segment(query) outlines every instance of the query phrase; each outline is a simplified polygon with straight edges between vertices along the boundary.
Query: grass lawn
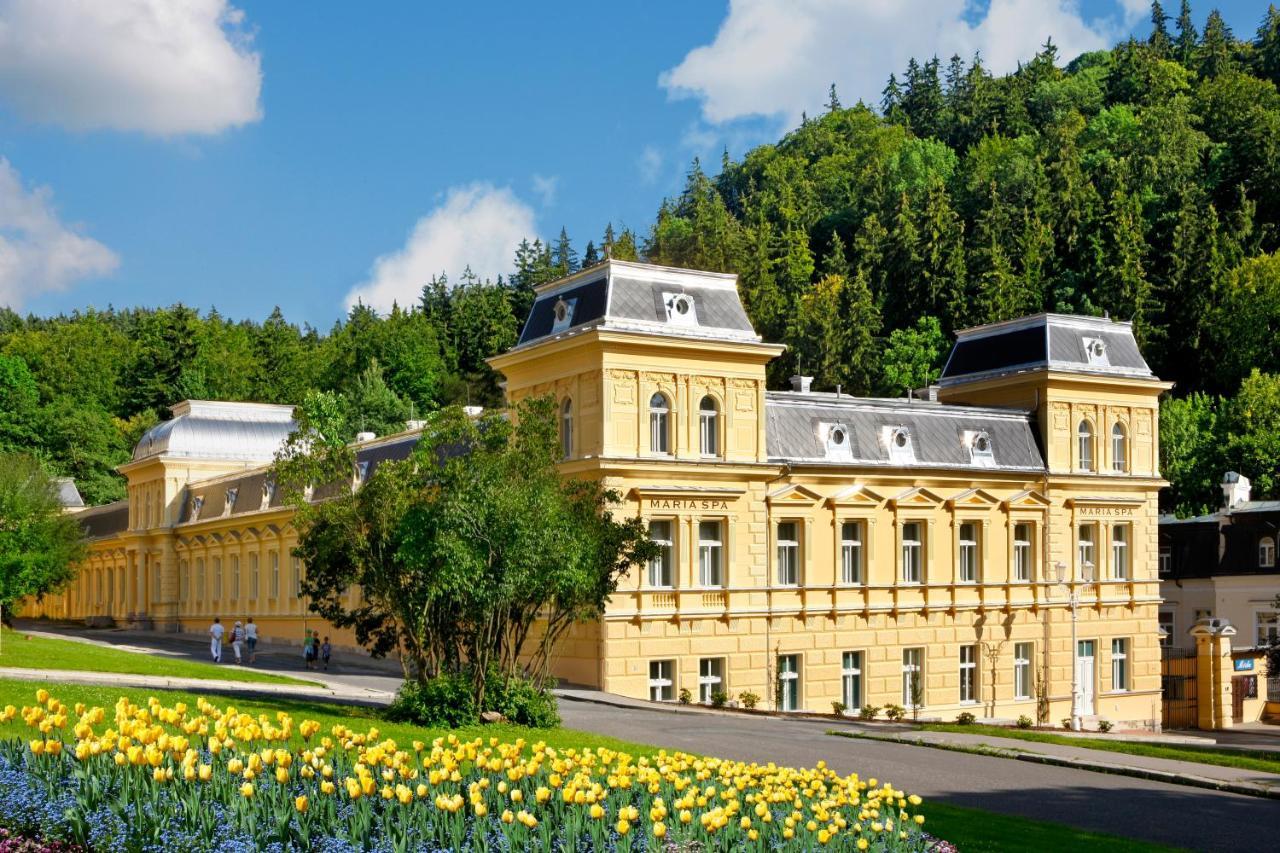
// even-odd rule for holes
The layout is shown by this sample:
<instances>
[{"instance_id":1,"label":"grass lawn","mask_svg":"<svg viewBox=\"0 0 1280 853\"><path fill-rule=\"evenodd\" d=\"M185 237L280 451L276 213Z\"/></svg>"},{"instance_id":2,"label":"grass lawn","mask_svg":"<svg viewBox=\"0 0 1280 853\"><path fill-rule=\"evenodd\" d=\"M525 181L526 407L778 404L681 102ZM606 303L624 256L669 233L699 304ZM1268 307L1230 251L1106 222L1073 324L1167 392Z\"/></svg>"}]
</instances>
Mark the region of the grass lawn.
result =
<instances>
[{"instance_id":1,"label":"grass lawn","mask_svg":"<svg viewBox=\"0 0 1280 853\"><path fill-rule=\"evenodd\" d=\"M1051 851L1062 853L1161 853L1177 849L1110 835L1094 833L1055 823L1038 821L980 810L927 801L921 808L926 817L925 829L935 836L953 842L962 853L1021 853L1025 851Z\"/></svg>"},{"instance_id":2,"label":"grass lawn","mask_svg":"<svg viewBox=\"0 0 1280 853\"><path fill-rule=\"evenodd\" d=\"M0 667L12 667L41 670L80 670L156 676L178 677L261 683L310 684L315 683L227 664L217 665L164 656L122 650L68 640L30 636L18 631L4 630L2 647L0 651Z\"/></svg>"},{"instance_id":3,"label":"grass lawn","mask_svg":"<svg viewBox=\"0 0 1280 853\"><path fill-rule=\"evenodd\" d=\"M1059 735L1049 732L975 724L966 725L944 724L922 724L924 730L984 735L1030 741L1080 747L1140 756L1178 760L1280 774L1280 753L1226 749L1208 746L1150 743L1139 743L1102 737L1084 738Z\"/></svg>"}]
</instances>

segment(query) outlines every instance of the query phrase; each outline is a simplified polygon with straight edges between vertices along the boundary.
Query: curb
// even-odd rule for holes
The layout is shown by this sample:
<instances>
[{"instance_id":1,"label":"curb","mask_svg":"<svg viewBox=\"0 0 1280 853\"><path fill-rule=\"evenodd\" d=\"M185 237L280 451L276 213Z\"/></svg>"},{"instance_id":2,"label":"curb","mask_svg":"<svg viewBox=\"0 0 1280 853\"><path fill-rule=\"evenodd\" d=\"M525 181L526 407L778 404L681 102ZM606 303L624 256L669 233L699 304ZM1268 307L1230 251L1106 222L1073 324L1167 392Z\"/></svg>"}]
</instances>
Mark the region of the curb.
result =
<instances>
[{"instance_id":1,"label":"curb","mask_svg":"<svg viewBox=\"0 0 1280 853\"><path fill-rule=\"evenodd\" d=\"M971 746L954 743L860 733L830 731L831 736L872 740L982 755L1130 777L1213 790L1266 799L1280 799L1280 786L1274 787L1248 782L1236 782L1188 774L1085 759L1068 758L999 747L980 745Z\"/></svg>"}]
</instances>

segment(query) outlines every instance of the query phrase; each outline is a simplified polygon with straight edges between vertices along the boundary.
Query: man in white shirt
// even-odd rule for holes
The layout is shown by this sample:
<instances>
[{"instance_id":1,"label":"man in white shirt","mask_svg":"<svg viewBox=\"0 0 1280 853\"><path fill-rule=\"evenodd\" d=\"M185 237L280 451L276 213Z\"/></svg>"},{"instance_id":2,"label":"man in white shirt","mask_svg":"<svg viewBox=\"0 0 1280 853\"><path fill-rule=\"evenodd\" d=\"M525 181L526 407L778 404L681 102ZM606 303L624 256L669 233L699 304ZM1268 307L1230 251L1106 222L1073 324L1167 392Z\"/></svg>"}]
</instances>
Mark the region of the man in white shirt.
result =
<instances>
[{"instance_id":1,"label":"man in white shirt","mask_svg":"<svg viewBox=\"0 0 1280 853\"><path fill-rule=\"evenodd\" d=\"M249 664L253 664L256 660L256 649L258 641L257 625L254 622L253 617L249 617L244 628L245 634L245 639L249 656Z\"/></svg>"},{"instance_id":2,"label":"man in white shirt","mask_svg":"<svg viewBox=\"0 0 1280 853\"><path fill-rule=\"evenodd\" d=\"M216 616L209 630L209 634L211 638L211 652L212 658L215 663L221 663L222 644L225 628L220 624L220 619Z\"/></svg>"}]
</instances>

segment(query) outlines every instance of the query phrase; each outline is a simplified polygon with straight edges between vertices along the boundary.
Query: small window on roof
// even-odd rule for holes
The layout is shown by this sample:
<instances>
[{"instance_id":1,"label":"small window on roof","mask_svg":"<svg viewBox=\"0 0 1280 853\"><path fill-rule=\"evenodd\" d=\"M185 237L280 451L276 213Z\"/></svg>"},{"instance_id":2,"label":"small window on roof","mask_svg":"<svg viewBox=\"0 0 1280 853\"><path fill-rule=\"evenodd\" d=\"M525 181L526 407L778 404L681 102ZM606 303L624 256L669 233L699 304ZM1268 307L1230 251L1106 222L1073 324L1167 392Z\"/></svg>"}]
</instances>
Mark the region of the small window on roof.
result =
<instances>
[{"instance_id":1,"label":"small window on roof","mask_svg":"<svg viewBox=\"0 0 1280 853\"><path fill-rule=\"evenodd\" d=\"M905 426L886 426L884 430L885 439L889 454L890 461L897 463L913 463L915 459L912 435L910 429Z\"/></svg>"},{"instance_id":2,"label":"small window on roof","mask_svg":"<svg viewBox=\"0 0 1280 853\"><path fill-rule=\"evenodd\" d=\"M238 493L238 487L228 489L225 494L224 515L230 514L233 510Z\"/></svg>"},{"instance_id":3,"label":"small window on roof","mask_svg":"<svg viewBox=\"0 0 1280 853\"><path fill-rule=\"evenodd\" d=\"M687 293L664 293L663 298L667 322L675 325L698 326L696 301L693 296Z\"/></svg>"},{"instance_id":4,"label":"small window on roof","mask_svg":"<svg viewBox=\"0 0 1280 853\"><path fill-rule=\"evenodd\" d=\"M366 479L371 462L367 461L358 461L355 466L354 479L354 485L358 485L363 484Z\"/></svg>"},{"instance_id":5,"label":"small window on roof","mask_svg":"<svg viewBox=\"0 0 1280 853\"><path fill-rule=\"evenodd\" d=\"M275 494L275 482L272 480L267 480L263 482L262 493L261 508L264 509L268 508Z\"/></svg>"},{"instance_id":6,"label":"small window on roof","mask_svg":"<svg viewBox=\"0 0 1280 853\"><path fill-rule=\"evenodd\" d=\"M1084 337L1082 341L1084 348L1087 364L1094 366L1109 366L1109 360L1105 342L1099 338Z\"/></svg>"},{"instance_id":7,"label":"small window on roof","mask_svg":"<svg viewBox=\"0 0 1280 853\"><path fill-rule=\"evenodd\" d=\"M825 423L821 425L821 430L825 437L825 446L827 459L852 459L852 445L849 430L846 424L838 423Z\"/></svg>"},{"instance_id":8,"label":"small window on roof","mask_svg":"<svg viewBox=\"0 0 1280 853\"><path fill-rule=\"evenodd\" d=\"M204 499L202 495L197 495L192 497L190 519L195 520L199 515L203 505Z\"/></svg>"},{"instance_id":9,"label":"small window on roof","mask_svg":"<svg viewBox=\"0 0 1280 853\"><path fill-rule=\"evenodd\" d=\"M567 329L572 325L577 299L573 298L569 299L559 298L553 306L553 320L552 333L558 333Z\"/></svg>"},{"instance_id":10,"label":"small window on roof","mask_svg":"<svg viewBox=\"0 0 1280 853\"><path fill-rule=\"evenodd\" d=\"M993 467L995 463L990 436L986 430L970 431L965 434L972 464L989 467Z\"/></svg>"}]
</instances>

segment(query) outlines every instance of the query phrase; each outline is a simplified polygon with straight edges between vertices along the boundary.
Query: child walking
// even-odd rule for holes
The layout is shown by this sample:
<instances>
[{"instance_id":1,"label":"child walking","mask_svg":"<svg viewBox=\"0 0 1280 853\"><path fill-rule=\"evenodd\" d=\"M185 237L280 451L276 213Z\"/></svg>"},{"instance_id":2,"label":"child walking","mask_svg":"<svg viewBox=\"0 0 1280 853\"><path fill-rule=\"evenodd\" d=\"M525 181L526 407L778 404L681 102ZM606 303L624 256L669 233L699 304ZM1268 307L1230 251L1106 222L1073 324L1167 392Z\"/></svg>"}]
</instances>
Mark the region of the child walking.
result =
<instances>
[{"instance_id":1,"label":"child walking","mask_svg":"<svg viewBox=\"0 0 1280 853\"><path fill-rule=\"evenodd\" d=\"M324 670L328 672L331 657L332 649L329 637L325 636L322 644L320 650Z\"/></svg>"}]
</instances>

